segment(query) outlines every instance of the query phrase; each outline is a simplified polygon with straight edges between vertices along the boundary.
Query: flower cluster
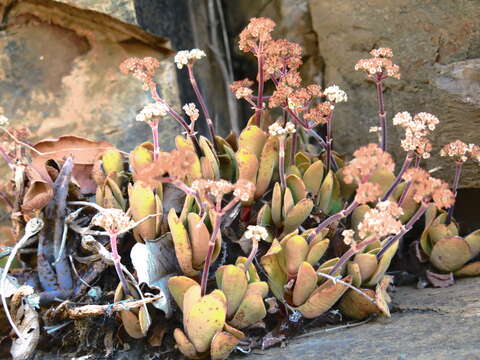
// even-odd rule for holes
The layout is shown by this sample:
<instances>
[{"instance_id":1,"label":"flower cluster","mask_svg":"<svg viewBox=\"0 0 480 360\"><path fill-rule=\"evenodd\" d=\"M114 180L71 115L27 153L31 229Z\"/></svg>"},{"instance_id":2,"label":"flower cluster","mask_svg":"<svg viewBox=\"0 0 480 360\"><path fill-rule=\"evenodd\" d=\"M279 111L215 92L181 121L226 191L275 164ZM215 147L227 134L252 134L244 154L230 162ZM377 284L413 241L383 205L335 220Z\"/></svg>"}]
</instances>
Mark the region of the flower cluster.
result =
<instances>
[{"instance_id":1,"label":"flower cluster","mask_svg":"<svg viewBox=\"0 0 480 360\"><path fill-rule=\"evenodd\" d=\"M357 188L355 198L355 202L361 204L365 204L377 201L381 196L383 192L381 187L378 183L366 182L364 183L360 183Z\"/></svg>"},{"instance_id":2,"label":"flower cluster","mask_svg":"<svg viewBox=\"0 0 480 360\"><path fill-rule=\"evenodd\" d=\"M386 200L387 201L378 202L376 206L365 214L363 219L358 226L359 238L364 239L369 236L373 236L379 239L388 235L398 233L402 228L402 223L398 220L401 215L403 215L403 211L401 207L399 207L397 203Z\"/></svg>"},{"instance_id":3,"label":"flower cluster","mask_svg":"<svg viewBox=\"0 0 480 360\"><path fill-rule=\"evenodd\" d=\"M156 103L151 103L146 105L140 112L136 117L136 121L143 122L153 122L157 121L160 117L166 116L169 110L169 109L166 105L161 103L155 102Z\"/></svg>"},{"instance_id":4,"label":"flower cluster","mask_svg":"<svg viewBox=\"0 0 480 360\"><path fill-rule=\"evenodd\" d=\"M272 77L276 77L280 75L286 74L287 71L293 75L286 81L293 85L298 86L301 80L297 70L302 64L302 48L297 44L284 39L272 40L267 42L264 49L265 59L265 65L264 69L267 76Z\"/></svg>"},{"instance_id":5,"label":"flower cluster","mask_svg":"<svg viewBox=\"0 0 480 360\"><path fill-rule=\"evenodd\" d=\"M356 243L354 238L355 232L354 230L349 229L342 231L343 241L346 245L353 245Z\"/></svg>"},{"instance_id":6,"label":"flower cluster","mask_svg":"<svg viewBox=\"0 0 480 360\"><path fill-rule=\"evenodd\" d=\"M315 106L311 107L308 111L304 113L304 119L311 121L317 124L324 124L328 122L332 113L334 109L334 105L328 101L319 103Z\"/></svg>"},{"instance_id":7,"label":"flower cluster","mask_svg":"<svg viewBox=\"0 0 480 360\"><path fill-rule=\"evenodd\" d=\"M420 168L410 168L403 175L403 180L410 182L410 188L413 193L413 200L419 203L433 201L438 209L449 208L455 201L455 196L449 188L448 184L439 179L431 177L429 173L425 170Z\"/></svg>"},{"instance_id":8,"label":"flower cluster","mask_svg":"<svg viewBox=\"0 0 480 360\"><path fill-rule=\"evenodd\" d=\"M446 156L454 158L457 161L462 163L467 161L469 156L475 158L477 153L479 152L479 146L472 144L466 144L459 140L450 143L446 145L441 149L440 154L442 157L446 157Z\"/></svg>"},{"instance_id":9,"label":"flower cluster","mask_svg":"<svg viewBox=\"0 0 480 360\"><path fill-rule=\"evenodd\" d=\"M359 184L366 182L370 176L378 170L382 169L393 172L395 165L391 156L389 153L385 152L376 144L372 144L374 143L361 147L353 153L354 158L344 167L344 181L347 183L357 182Z\"/></svg>"},{"instance_id":10,"label":"flower cluster","mask_svg":"<svg viewBox=\"0 0 480 360\"><path fill-rule=\"evenodd\" d=\"M413 117L407 112L398 112L393 119L393 124L402 127L405 131L405 139L401 140L401 146L406 151L415 151L417 155L426 159L430 157L430 152L432 147L427 137L435 128L439 121L437 117L429 113L423 112L417 114Z\"/></svg>"},{"instance_id":11,"label":"flower cluster","mask_svg":"<svg viewBox=\"0 0 480 360\"><path fill-rule=\"evenodd\" d=\"M185 65L191 64L200 59L206 56L205 52L203 50L197 49L194 49L190 50L182 50L178 52L177 53L174 58L174 62L176 63L178 69L182 69Z\"/></svg>"},{"instance_id":12,"label":"flower cluster","mask_svg":"<svg viewBox=\"0 0 480 360\"><path fill-rule=\"evenodd\" d=\"M271 19L261 17L259 18L252 18L249 23L247 27L240 33L239 38L239 48L244 52L251 52L256 53L259 49L258 43L264 43L271 40L271 33L276 25Z\"/></svg>"},{"instance_id":13,"label":"flower cluster","mask_svg":"<svg viewBox=\"0 0 480 360\"><path fill-rule=\"evenodd\" d=\"M259 241L268 239L268 233L265 227L256 225L249 225L246 230L244 234L244 237L249 240Z\"/></svg>"},{"instance_id":14,"label":"flower cluster","mask_svg":"<svg viewBox=\"0 0 480 360\"><path fill-rule=\"evenodd\" d=\"M192 123L195 123L196 121L199 117L199 111L194 103L188 103L183 106L183 109L184 111L190 119Z\"/></svg>"},{"instance_id":15,"label":"flower cluster","mask_svg":"<svg viewBox=\"0 0 480 360\"><path fill-rule=\"evenodd\" d=\"M335 103L345 102L349 99L345 91L341 89L336 85L333 85L326 88L323 93L324 95L330 102Z\"/></svg>"},{"instance_id":16,"label":"flower cluster","mask_svg":"<svg viewBox=\"0 0 480 360\"><path fill-rule=\"evenodd\" d=\"M160 65L159 61L157 59L150 57L146 57L142 59L134 57L126 59L120 66L120 71L125 74L132 74L136 78L142 81L144 90L147 90L155 85L153 79L156 71Z\"/></svg>"},{"instance_id":17,"label":"flower cluster","mask_svg":"<svg viewBox=\"0 0 480 360\"><path fill-rule=\"evenodd\" d=\"M135 223L134 222L129 215L126 214L123 210L117 209L104 209L95 215L92 219L92 225L102 227L106 231L111 234L116 234L121 233L127 231L133 227Z\"/></svg>"},{"instance_id":18,"label":"flower cluster","mask_svg":"<svg viewBox=\"0 0 480 360\"><path fill-rule=\"evenodd\" d=\"M234 186L234 190L233 194L235 198L239 199L241 201L248 201L254 196L255 190L255 184L247 180L243 179L238 179Z\"/></svg>"},{"instance_id":19,"label":"flower cluster","mask_svg":"<svg viewBox=\"0 0 480 360\"><path fill-rule=\"evenodd\" d=\"M0 126L9 126L9 120L6 116L2 115L0 115Z\"/></svg>"},{"instance_id":20,"label":"flower cluster","mask_svg":"<svg viewBox=\"0 0 480 360\"><path fill-rule=\"evenodd\" d=\"M362 59L357 62L355 66L355 70L360 71L364 71L367 73L368 77L379 81L383 80L387 77L392 77L400 80L399 66L394 64L391 59L393 57L393 53L391 49L387 48L380 48L378 49L373 49L370 53L372 56L372 58L366 59Z\"/></svg>"},{"instance_id":21,"label":"flower cluster","mask_svg":"<svg viewBox=\"0 0 480 360\"><path fill-rule=\"evenodd\" d=\"M287 136L287 135L295 133L296 131L295 125L291 122L287 122L284 127L281 126L279 122L276 122L271 125L270 125L268 129L271 136Z\"/></svg>"}]
</instances>

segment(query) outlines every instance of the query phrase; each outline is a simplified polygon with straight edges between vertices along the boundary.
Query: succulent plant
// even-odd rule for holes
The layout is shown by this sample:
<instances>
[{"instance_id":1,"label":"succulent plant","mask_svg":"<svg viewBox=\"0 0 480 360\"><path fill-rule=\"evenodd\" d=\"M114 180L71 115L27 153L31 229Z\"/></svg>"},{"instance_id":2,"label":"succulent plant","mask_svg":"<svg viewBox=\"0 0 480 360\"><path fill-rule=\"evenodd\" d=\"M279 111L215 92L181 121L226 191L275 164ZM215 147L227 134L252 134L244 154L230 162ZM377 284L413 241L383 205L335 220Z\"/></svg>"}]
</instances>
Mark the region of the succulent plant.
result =
<instances>
[{"instance_id":1,"label":"succulent plant","mask_svg":"<svg viewBox=\"0 0 480 360\"><path fill-rule=\"evenodd\" d=\"M316 271L313 266L322 258L328 247L329 240L324 238L325 232L320 234L309 244L305 238L309 234L299 235L296 231L283 238L280 242L274 239L269 250L261 259L261 263L267 273L271 290L280 301L285 302L302 313L303 317L310 318L317 317L328 310L334 305L347 289L345 285L339 282L335 283L331 280L326 280L316 272L327 273L338 259L332 259L320 265ZM350 275L343 278L343 282L350 283L352 279Z\"/></svg>"},{"instance_id":2,"label":"succulent plant","mask_svg":"<svg viewBox=\"0 0 480 360\"><path fill-rule=\"evenodd\" d=\"M456 276L476 276L480 275L480 261L471 261L480 254L480 230L477 230L464 237L459 236L458 225L453 221L447 224L448 213L444 212L440 212L437 216L437 210L433 207L428 209L425 217L426 225L420 239L420 244L421 248L434 268L443 273L452 273Z\"/></svg>"},{"instance_id":3,"label":"succulent plant","mask_svg":"<svg viewBox=\"0 0 480 360\"><path fill-rule=\"evenodd\" d=\"M204 263L208 250L211 233L207 226L200 216L193 212L187 212L183 218L178 217L174 209L171 209L168 215L168 223L172 236L176 254L179 264L184 274L191 277L199 275ZM221 249L221 235L218 234L212 256L212 261L216 261Z\"/></svg>"},{"instance_id":4,"label":"succulent plant","mask_svg":"<svg viewBox=\"0 0 480 360\"><path fill-rule=\"evenodd\" d=\"M184 331L178 328L174 332L174 338L180 351L186 356L191 359L198 359L206 357L210 355L212 360L221 360L226 359L239 342L245 336L242 332L230 326L226 323L228 307L227 296L220 290L215 290L206 296L201 296L201 289L200 285L190 278L182 276L169 278L168 286L175 301L183 313L183 323Z\"/></svg>"},{"instance_id":5,"label":"succulent plant","mask_svg":"<svg viewBox=\"0 0 480 360\"><path fill-rule=\"evenodd\" d=\"M227 301L227 317L229 325L239 329L244 329L262 320L266 315L266 309L263 300L267 295L269 291L267 283L259 280L259 277L253 264L249 265L250 270L246 271L244 265L247 258L239 258L236 265L224 265L217 270L216 275L217 286L225 294Z\"/></svg>"}]
</instances>

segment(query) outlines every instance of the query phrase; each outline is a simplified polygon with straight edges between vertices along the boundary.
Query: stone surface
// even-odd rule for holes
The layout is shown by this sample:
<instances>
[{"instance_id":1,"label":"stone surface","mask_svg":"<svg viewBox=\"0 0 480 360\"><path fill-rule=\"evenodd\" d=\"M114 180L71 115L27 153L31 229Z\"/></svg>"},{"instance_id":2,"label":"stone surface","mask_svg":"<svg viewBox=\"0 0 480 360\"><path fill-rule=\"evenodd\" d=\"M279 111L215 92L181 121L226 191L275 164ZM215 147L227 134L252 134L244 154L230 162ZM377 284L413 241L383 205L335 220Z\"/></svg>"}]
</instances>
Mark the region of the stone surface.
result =
<instances>
[{"instance_id":1,"label":"stone surface","mask_svg":"<svg viewBox=\"0 0 480 360\"><path fill-rule=\"evenodd\" d=\"M167 40L145 32L141 28L121 21L114 17L92 10L101 5L101 1L83 1L75 1L76 6L48 0L28 0L14 3L10 8L3 6L10 1L0 0L0 10L4 11L5 28L0 34L0 105L13 124L29 125L36 139L56 137L65 134L84 136L94 139L111 141L123 150L131 150L133 146L150 138L150 131L145 124L135 122L135 116L143 105L151 101L139 81L120 73L118 66L125 59L132 56L152 56L161 59L161 67L157 79L164 97L179 110L180 106L175 68ZM172 147L173 135L179 131L173 119L166 119L161 125L161 131L170 136L161 136L162 147L167 148Z\"/></svg>"},{"instance_id":2,"label":"stone surface","mask_svg":"<svg viewBox=\"0 0 480 360\"><path fill-rule=\"evenodd\" d=\"M371 0L359 1L309 0L311 20L317 36L319 53L324 62L324 85L336 83L346 90L349 95L349 102L337 107L334 129L336 148L342 151L351 152L360 145L376 140L375 135L368 132L369 127L377 125L377 106L374 85L366 80L364 75L352 70L357 59L368 57L368 52L373 48L382 46L392 48L395 55L394 60L401 68L402 77L400 81L388 79L385 97L391 144L388 149L393 151L398 162L403 161L404 155L398 146L403 132L393 128L391 121L392 116L399 111L408 111L414 113L425 111L436 114L441 122L433 137L434 155L427 165L430 169L439 166L444 167L436 174L450 180L454 174L452 164L439 158L438 152L443 145L458 138L466 142L480 143L480 111L478 85L480 77L479 63L480 57L480 8L475 0L461 0L453 2L438 0L417 1L413 0ZM461 187L479 187L478 164L466 164Z\"/></svg>"},{"instance_id":3,"label":"stone surface","mask_svg":"<svg viewBox=\"0 0 480 360\"><path fill-rule=\"evenodd\" d=\"M391 319L378 319L359 326L345 329L334 329L336 328L314 330L290 341L285 348L275 348L264 351L255 351L246 358L250 360L280 360L295 359L312 360L320 358L324 360L351 359L400 360L436 360L459 359L471 360L480 359L478 348L480 312L480 278L459 280L453 287L438 289L415 289L401 286L393 295L395 309ZM245 357L236 356L235 360Z\"/></svg>"}]
</instances>

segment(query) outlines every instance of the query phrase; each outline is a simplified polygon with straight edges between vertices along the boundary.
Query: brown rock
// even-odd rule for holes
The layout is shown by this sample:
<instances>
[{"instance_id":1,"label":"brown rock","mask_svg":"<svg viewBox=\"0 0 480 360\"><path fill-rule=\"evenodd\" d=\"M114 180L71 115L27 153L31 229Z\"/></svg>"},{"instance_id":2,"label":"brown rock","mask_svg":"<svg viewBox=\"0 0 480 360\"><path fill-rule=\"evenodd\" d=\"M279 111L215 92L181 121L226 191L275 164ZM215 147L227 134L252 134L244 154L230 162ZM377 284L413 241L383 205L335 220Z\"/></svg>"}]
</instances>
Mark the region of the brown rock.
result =
<instances>
[{"instance_id":1,"label":"brown rock","mask_svg":"<svg viewBox=\"0 0 480 360\"><path fill-rule=\"evenodd\" d=\"M11 1L0 0L0 12L5 10L6 27L0 40L0 105L13 124L29 125L36 139L56 137L64 134L84 136L99 140L107 140L128 151L138 144L151 138L147 125L135 122L135 116L142 106L151 101L139 81L120 73L118 66L125 58L151 56L161 59L161 67L156 78L166 100L179 110L179 104L175 69L167 40L145 32L138 27L121 21L111 16L85 8L95 9L108 3L100 1L64 1L76 6L49 0L28 0L14 3L10 8L4 6ZM178 129L173 119L166 119L161 125L161 132L169 136L160 136L163 149L173 145L173 134L177 133Z\"/></svg>"},{"instance_id":2,"label":"brown rock","mask_svg":"<svg viewBox=\"0 0 480 360\"><path fill-rule=\"evenodd\" d=\"M318 37L319 52L325 63L324 74L326 86L335 83L345 89L349 96L349 102L338 106L336 111L334 128L336 149L350 153L359 146L376 140L376 135L368 133L369 127L377 125L377 107L374 85L366 80L364 74L353 71L356 60L367 57L372 48L383 46L392 48L395 54L394 61L401 67L402 80L388 80L385 95L390 144L388 150L393 152L398 162L403 162L404 154L398 145L403 135L399 129L394 129L390 119L400 110L415 113L426 111L437 115L441 122L433 137L434 152L426 167L443 167L436 175L450 180L453 175L453 165L439 158L438 152L443 145L458 138L465 142L480 143L480 108L478 91L480 46L478 29L480 25L480 8L476 2L462 0L451 2L436 0L423 1L407 0L375 0L357 1L309 0L312 22ZM461 185L465 187L479 187L478 164L467 163Z\"/></svg>"}]
</instances>

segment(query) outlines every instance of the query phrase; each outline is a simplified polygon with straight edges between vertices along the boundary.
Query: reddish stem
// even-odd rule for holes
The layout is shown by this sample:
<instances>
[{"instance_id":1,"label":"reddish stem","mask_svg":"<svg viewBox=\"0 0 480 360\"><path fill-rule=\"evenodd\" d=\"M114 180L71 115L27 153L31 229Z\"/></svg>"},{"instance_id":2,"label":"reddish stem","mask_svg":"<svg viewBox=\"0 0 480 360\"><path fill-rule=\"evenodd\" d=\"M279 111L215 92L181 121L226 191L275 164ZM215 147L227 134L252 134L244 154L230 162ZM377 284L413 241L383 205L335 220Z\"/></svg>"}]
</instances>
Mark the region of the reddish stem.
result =
<instances>
[{"instance_id":1,"label":"reddish stem","mask_svg":"<svg viewBox=\"0 0 480 360\"><path fill-rule=\"evenodd\" d=\"M327 218L315 228L315 230L310 234L308 238L308 242L311 242L314 238L317 235L325 228L331 224L349 215L355 208L359 206L359 202L353 201L347 208Z\"/></svg>"},{"instance_id":2,"label":"reddish stem","mask_svg":"<svg viewBox=\"0 0 480 360\"><path fill-rule=\"evenodd\" d=\"M285 137L283 136L279 136L278 141L279 139L279 164L278 169L279 167L279 172L280 182L282 190L285 190L286 186L285 175Z\"/></svg>"},{"instance_id":3,"label":"reddish stem","mask_svg":"<svg viewBox=\"0 0 480 360\"><path fill-rule=\"evenodd\" d=\"M189 63L187 66L190 80L192 87L196 95L198 102L199 102L205 117L212 142L212 144L216 145L215 138L215 132L214 125L212 121L204 98L201 93L194 75L193 70L193 65Z\"/></svg>"},{"instance_id":4,"label":"reddish stem","mask_svg":"<svg viewBox=\"0 0 480 360\"><path fill-rule=\"evenodd\" d=\"M420 207L417 211L407 223L400 232L400 233L396 235L391 237L383 244L382 248L378 254L377 253L377 258L380 259L383 255L389 248L391 246L408 232L421 217L425 212L428 208L427 204L422 203Z\"/></svg>"},{"instance_id":5,"label":"reddish stem","mask_svg":"<svg viewBox=\"0 0 480 360\"><path fill-rule=\"evenodd\" d=\"M357 253L361 251L367 246L375 242L379 238L375 237L368 237L368 238L364 240L358 244L351 246L349 250L342 255L342 256L329 273L329 275L333 275L353 256Z\"/></svg>"},{"instance_id":6,"label":"reddish stem","mask_svg":"<svg viewBox=\"0 0 480 360\"><path fill-rule=\"evenodd\" d=\"M110 233L109 235L110 239L111 251L112 259L114 263L115 269L122 285L125 296L129 296L131 294L130 293L127 282L122 270L121 265L121 258L118 252L117 245L117 234L115 233Z\"/></svg>"},{"instance_id":7,"label":"reddish stem","mask_svg":"<svg viewBox=\"0 0 480 360\"><path fill-rule=\"evenodd\" d=\"M257 126L260 126L261 115L263 110L263 102L264 80L264 62L263 47L263 43L260 41L257 53L258 74L257 79L258 77L258 85L257 104L256 111L255 116L256 114L256 120L255 122Z\"/></svg>"},{"instance_id":8,"label":"reddish stem","mask_svg":"<svg viewBox=\"0 0 480 360\"><path fill-rule=\"evenodd\" d=\"M326 148L326 166L327 174L330 170L332 159L332 144L333 140L332 135L332 129L333 111L331 111L327 119L327 126L326 143L327 147Z\"/></svg>"},{"instance_id":9,"label":"reddish stem","mask_svg":"<svg viewBox=\"0 0 480 360\"><path fill-rule=\"evenodd\" d=\"M376 84L376 89L378 105L378 114L380 122L381 130L381 141L380 146L384 152L386 150L387 135L386 114L384 110L384 106L383 85L382 80L377 79Z\"/></svg>"},{"instance_id":10,"label":"reddish stem","mask_svg":"<svg viewBox=\"0 0 480 360\"><path fill-rule=\"evenodd\" d=\"M413 160L414 156L413 151L408 151L407 155L403 163L402 167L400 171L397 175L394 181L391 185L390 187L383 196L381 200L382 201L383 201L387 200L394 191L401 181L402 177L405 172L410 166L410 165Z\"/></svg>"},{"instance_id":11,"label":"reddish stem","mask_svg":"<svg viewBox=\"0 0 480 360\"><path fill-rule=\"evenodd\" d=\"M154 160L156 161L158 158L160 150L159 142L158 129L158 121L154 121L149 124L151 128L153 141L154 151Z\"/></svg>"},{"instance_id":12,"label":"reddish stem","mask_svg":"<svg viewBox=\"0 0 480 360\"><path fill-rule=\"evenodd\" d=\"M459 181L461 176L462 168L463 163L461 161L457 161L456 163L454 180L452 186L452 191L454 195L454 196L456 200ZM450 225L453 215L455 204L453 204L448 210L448 212L446 220L446 225Z\"/></svg>"},{"instance_id":13,"label":"reddish stem","mask_svg":"<svg viewBox=\"0 0 480 360\"><path fill-rule=\"evenodd\" d=\"M222 217L220 213L216 213L214 223L214 228L209 241L207 255L205 259L204 266L201 278L201 294L203 297L206 293L208 278L209 273L209 269L211 265L211 261L213 253L215 247L216 239L220 229L221 217Z\"/></svg>"},{"instance_id":14,"label":"reddish stem","mask_svg":"<svg viewBox=\"0 0 480 360\"><path fill-rule=\"evenodd\" d=\"M245 268L245 272L247 273L252 262L258 250L258 241L254 239L252 241L252 248L250 253L245 263L244 264Z\"/></svg>"}]
</instances>

